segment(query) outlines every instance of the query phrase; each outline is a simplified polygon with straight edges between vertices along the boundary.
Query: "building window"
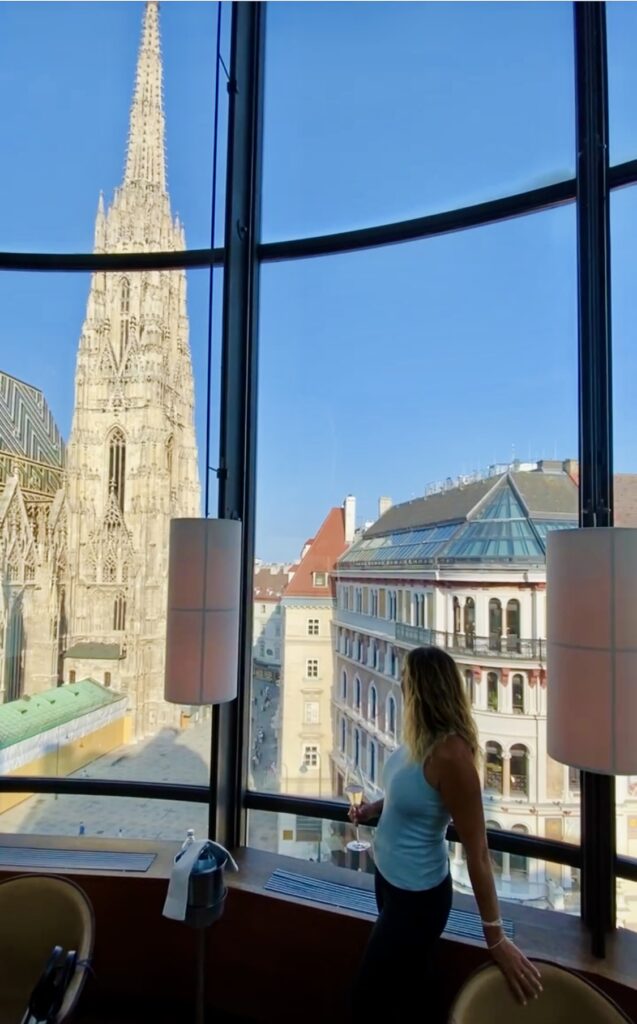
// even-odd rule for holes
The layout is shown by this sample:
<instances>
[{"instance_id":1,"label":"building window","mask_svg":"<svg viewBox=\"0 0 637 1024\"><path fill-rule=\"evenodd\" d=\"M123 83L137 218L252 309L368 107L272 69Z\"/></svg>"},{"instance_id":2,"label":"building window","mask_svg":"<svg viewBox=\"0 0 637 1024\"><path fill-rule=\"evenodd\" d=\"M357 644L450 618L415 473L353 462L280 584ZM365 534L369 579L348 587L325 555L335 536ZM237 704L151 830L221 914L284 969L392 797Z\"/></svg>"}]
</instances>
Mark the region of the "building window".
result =
<instances>
[{"instance_id":1,"label":"building window","mask_svg":"<svg viewBox=\"0 0 637 1024\"><path fill-rule=\"evenodd\" d=\"M510 867L511 873L515 873L527 876L528 874L528 859L527 857L515 854L510 854ZM512 831L524 835L528 835L529 831L527 827L521 824L517 824L512 826Z\"/></svg>"},{"instance_id":2,"label":"building window","mask_svg":"<svg viewBox=\"0 0 637 1024\"><path fill-rule=\"evenodd\" d=\"M569 792L573 794L579 794L581 785L580 780L580 769L570 766L568 767L568 782ZM635 795L631 792L630 781L630 776L629 778L629 795Z\"/></svg>"},{"instance_id":3,"label":"building window","mask_svg":"<svg viewBox=\"0 0 637 1024\"><path fill-rule=\"evenodd\" d=\"M494 874L500 875L502 873L503 859L503 854L499 851L489 850L489 853L492 867ZM499 823L488 819L485 824L486 828L490 830L501 831L501 827Z\"/></svg>"},{"instance_id":4,"label":"building window","mask_svg":"<svg viewBox=\"0 0 637 1024\"><path fill-rule=\"evenodd\" d=\"M472 706L475 701L474 676L472 670L465 670L465 688L468 700Z\"/></svg>"},{"instance_id":5,"label":"building window","mask_svg":"<svg viewBox=\"0 0 637 1024\"><path fill-rule=\"evenodd\" d=\"M378 590L371 590L371 605L370 612L373 617L378 617Z\"/></svg>"},{"instance_id":6,"label":"building window","mask_svg":"<svg viewBox=\"0 0 637 1024\"><path fill-rule=\"evenodd\" d=\"M126 449L124 436L121 429L117 428L110 434L109 445L109 459L108 478L109 494L113 495L120 511L124 511L126 464Z\"/></svg>"},{"instance_id":7,"label":"building window","mask_svg":"<svg viewBox=\"0 0 637 1024\"><path fill-rule=\"evenodd\" d=\"M76 682L76 671L74 670L70 670L69 673L69 684L72 684Z\"/></svg>"},{"instance_id":8,"label":"building window","mask_svg":"<svg viewBox=\"0 0 637 1024\"><path fill-rule=\"evenodd\" d=\"M386 719L387 726L386 730L391 736L395 737L396 733L396 702L393 696L389 695L387 702Z\"/></svg>"},{"instance_id":9,"label":"building window","mask_svg":"<svg viewBox=\"0 0 637 1024\"><path fill-rule=\"evenodd\" d=\"M312 618L307 620L307 635L312 636L319 636L319 619Z\"/></svg>"},{"instance_id":10,"label":"building window","mask_svg":"<svg viewBox=\"0 0 637 1024\"><path fill-rule=\"evenodd\" d=\"M305 744L303 750L303 765L307 768L318 768L320 755L318 745L312 744Z\"/></svg>"},{"instance_id":11,"label":"building window","mask_svg":"<svg viewBox=\"0 0 637 1024\"><path fill-rule=\"evenodd\" d=\"M110 687L111 685L111 672L107 671L104 674L104 686L106 687Z\"/></svg>"},{"instance_id":12,"label":"building window","mask_svg":"<svg viewBox=\"0 0 637 1024\"><path fill-rule=\"evenodd\" d=\"M502 627L502 607L501 602L497 599L491 599L489 602L489 649L499 651L501 647Z\"/></svg>"},{"instance_id":13,"label":"building window","mask_svg":"<svg viewBox=\"0 0 637 1024\"><path fill-rule=\"evenodd\" d=\"M461 632L461 609L459 599L456 597L453 598L453 625L454 643L457 639L457 635Z\"/></svg>"},{"instance_id":14,"label":"building window","mask_svg":"<svg viewBox=\"0 0 637 1024\"><path fill-rule=\"evenodd\" d=\"M368 718L375 726L377 722L377 710L378 712L377 704L378 704L376 687L372 684L369 688L368 695Z\"/></svg>"},{"instance_id":15,"label":"building window","mask_svg":"<svg viewBox=\"0 0 637 1024\"><path fill-rule=\"evenodd\" d=\"M264 657L265 655L265 643L262 639L258 644L258 652L260 657Z\"/></svg>"},{"instance_id":16,"label":"building window","mask_svg":"<svg viewBox=\"0 0 637 1024\"><path fill-rule=\"evenodd\" d=\"M511 773L511 792L528 797L529 793L528 762L529 762L528 751L524 745L516 744L511 749L510 771Z\"/></svg>"},{"instance_id":17,"label":"building window","mask_svg":"<svg viewBox=\"0 0 637 1024\"><path fill-rule=\"evenodd\" d=\"M377 757L376 744L370 741L368 749L368 775L371 782L375 784L376 780L377 762Z\"/></svg>"},{"instance_id":18,"label":"building window","mask_svg":"<svg viewBox=\"0 0 637 1024\"><path fill-rule=\"evenodd\" d=\"M346 746L346 740L347 728L346 721L343 716L340 721L340 752L345 754Z\"/></svg>"},{"instance_id":19,"label":"building window","mask_svg":"<svg viewBox=\"0 0 637 1024\"><path fill-rule=\"evenodd\" d=\"M320 705L319 701L304 701L304 723L308 725L314 725L319 724L320 718Z\"/></svg>"},{"instance_id":20,"label":"building window","mask_svg":"<svg viewBox=\"0 0 637 1024\"><path fill-rule=\"evenodd\" d=\"M471 650L475 647L475 602L473 598L469 597L465 603L463 615L464 619L465 646Z\"/></svg>"},{"instance_id":21,"label":"building window","mask_svg":"<svg viewBox=\"0 0 637 1024\"><path fill-rule=\"evenodd\" d=\"M322 836L322 830L323 824L322 819L298 816L296 818L296 829L295 834L297 842L301 842L320 843Z\"/></svg>"},{"instance_id":22,"label":"building window","mask_svg":"<svg viewBox=\"0 0 637 1024\"><path fill-rule=\"evenodd\" d=\"M361 708L361 681L359 677L355 677L355 686L354 707L356 711L360 712Z\"/></svg>"},{"instance_id":23,"label":"building window","mask_svg":"<svg viewBox=\"0 0 637 1024\"><path fill-rule=\"evenodd\" d=\"M520 674L514 674L512 681L512 709L514 713L523 714L525 710L524 703L524 677Z\"/></svg>"},{"instance_id":24,"label":"building window","mask_svg":"<svg viewBox=\"0 0 637 1024\"><path fill-rule=\"evenodd\" d=\"M341 699L344 703L347 701L348 691L348 679L346 671L342 669L341 678Z\"/></svg>"},{"instance_id":25,"label":"building window","mask_svg":"<svg viewBox=\"0 0 637 1024\"><path fill-rule=\"evenodd\" d=\"M327 586L327 572L313 572L312 577L314 587L321 587L323 588Z\"/></svg>"},{"instance_id":26,"label":"building window","mask_svg":"<svg viewBox=\"0 0 637 1024\"><path fill-rule=\"evenodd\" d=\"M490 741L486 743L485 752L485 782L484 787L485 791L502 795L503 790L503 765L502 748L500 744L494 741Z\"/></svg>"},{"instance_id":27,"label":"building window","mask_svg":"<svg viewBox=\"0 0 637 1024\"><path fill-rule=\"evenodd\" d=\"M520 651L520 602L516 599L508 601L506 612L507 638L507 651Z\"/></svg>"},{"instance_id":28,"label":"building window","mask_svg":"<svg viewBox=\"0 0 637 1024\"><path fill-rule=\"evenodd\" d=\"M354 765L357 769L360 765L360 756L361 738L359 729L355 729L354 736Z\"/></svg>"},{"instance_id":29,"label":"building window","mask_svg":"<svg viewBox=\"0 0 637 1024\"><path fill-rule=\"evenodd\" d=\"M493 672L489 672L487 676L487 702L488 710L497 712L499 707L499 682L497 673Z\"/></svg>"},{"instance_id":30,"label":"building window","mask_svg":"<svg viewBox=\"0 0 637 1024\"><path fill-rule=\"evenodd\" d=\"M120 293L120 311L122 316L126 316L129 314L130 306L130 285L127 278L122 278Z\"/></svg>"},{"instance_id":31,"label":"building window","mask_svg":"<svg viewBox=\"0 0 637 1024\"><path fill-rule=\"evenodd\" d=\"M315 679L319 677L319 663L318 659L312 658L306 660L306 677L309 679Z\"/></svg>"},{"instance_id":32,"label":"building window","mask_svg":"<svg viewBox=\"0 0 637 1024\"><path fill-rule=\"evenodd\" d=\"M114 600L113 615L113 627L114 631L119 632L124 631L126 627L126 597L122 594L118 594Z\"/></svg>"}]
</instances>

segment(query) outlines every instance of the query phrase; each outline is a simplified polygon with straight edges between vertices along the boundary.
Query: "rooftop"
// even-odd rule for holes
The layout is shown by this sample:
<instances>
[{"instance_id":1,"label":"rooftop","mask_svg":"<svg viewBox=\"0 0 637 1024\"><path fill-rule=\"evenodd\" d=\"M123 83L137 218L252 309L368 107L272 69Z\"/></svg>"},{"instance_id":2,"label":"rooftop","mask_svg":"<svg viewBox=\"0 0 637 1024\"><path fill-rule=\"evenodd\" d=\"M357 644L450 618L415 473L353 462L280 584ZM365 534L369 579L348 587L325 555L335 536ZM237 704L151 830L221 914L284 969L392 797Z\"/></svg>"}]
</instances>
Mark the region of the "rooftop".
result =
<instances>
[{"instance_id":1,"label":"rooftop","mask_svg":"<svg viewBox=\"0 0 637 1024\"><path fill-rule=\"evenodd\" d=\"M106 689L92 679L86 679L79 682L65 685L28 697L0 705L0 750L76 719L81 716L121 701L125 702L127 697Z\"/></svg>"},{"instance_id":2,"label":"rooftop","mask_svg":"<svg viewBox=\"0 0 637 1024\"><path fill-rule=\"evenodd\" d=\"M345 515L343 507L334 507L329 512L320 527L315 537L305 545L304 552L296 572L285 590L284 597L298 597L329 598L333 596L334 588L330 574L335 569L337 561L347 547L345 539Z\"/></svg>"}]
</instances>

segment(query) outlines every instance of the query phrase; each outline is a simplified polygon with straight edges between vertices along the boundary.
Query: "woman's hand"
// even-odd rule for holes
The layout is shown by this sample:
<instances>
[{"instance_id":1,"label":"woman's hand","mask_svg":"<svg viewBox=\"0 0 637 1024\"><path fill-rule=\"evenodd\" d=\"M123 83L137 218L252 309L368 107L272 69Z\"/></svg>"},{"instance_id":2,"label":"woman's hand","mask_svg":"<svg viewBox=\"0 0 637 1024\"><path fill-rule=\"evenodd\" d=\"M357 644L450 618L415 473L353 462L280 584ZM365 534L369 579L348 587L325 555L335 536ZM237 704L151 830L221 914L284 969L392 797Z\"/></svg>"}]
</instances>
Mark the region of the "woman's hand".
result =
<instances>
[{"instance_id":1,"label":"woman's hand","mask_svg":"<svg viewBox=\"0 0 637 1024\"><path fill-rule=\"evenodd\" d=\"M540 971L526 957L511 940L505 937L488 947L493 959L500 968L517 1000L525 1005L529 998L536 998L542 991Z\"/></svg>"},{"instance_id":2,"label":"woman's hand","mask_svg":"<svg viewBox=\"0 0 637 1024\"><path fill-rule=\"evenodd\" d=\"M349 820L355 825L364 825L370 820L379 815L382 809L382 801L378 801L371 803L364 801L358 806L350 806L348 813Z\"/></svg>"}]
</instances>

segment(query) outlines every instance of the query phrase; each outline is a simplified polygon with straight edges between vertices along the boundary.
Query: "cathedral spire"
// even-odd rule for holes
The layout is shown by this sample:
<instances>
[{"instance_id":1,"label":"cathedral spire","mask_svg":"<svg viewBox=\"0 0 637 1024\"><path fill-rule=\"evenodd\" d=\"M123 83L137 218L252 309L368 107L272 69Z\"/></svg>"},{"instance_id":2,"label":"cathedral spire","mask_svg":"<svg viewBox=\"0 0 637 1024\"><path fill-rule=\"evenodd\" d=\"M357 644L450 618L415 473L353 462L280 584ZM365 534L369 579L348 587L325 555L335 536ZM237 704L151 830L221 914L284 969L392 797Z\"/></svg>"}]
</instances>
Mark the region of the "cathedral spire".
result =
<instances>
[{"instance_id":1,"label":"cathedral spire","mask_svg":"<svg viewBox=\"0 0 637 1024\"><path fill-rule=\"evenodd\" d=\"M162 99L162 70L159 35L159 5L157 0L147 0L145 11L141 45L139 50L134 98L131 110L129 136L124 181L124 186L141 183L165 194L166 186L164 137L164 117Z\"/></svg>"}]
</instances>

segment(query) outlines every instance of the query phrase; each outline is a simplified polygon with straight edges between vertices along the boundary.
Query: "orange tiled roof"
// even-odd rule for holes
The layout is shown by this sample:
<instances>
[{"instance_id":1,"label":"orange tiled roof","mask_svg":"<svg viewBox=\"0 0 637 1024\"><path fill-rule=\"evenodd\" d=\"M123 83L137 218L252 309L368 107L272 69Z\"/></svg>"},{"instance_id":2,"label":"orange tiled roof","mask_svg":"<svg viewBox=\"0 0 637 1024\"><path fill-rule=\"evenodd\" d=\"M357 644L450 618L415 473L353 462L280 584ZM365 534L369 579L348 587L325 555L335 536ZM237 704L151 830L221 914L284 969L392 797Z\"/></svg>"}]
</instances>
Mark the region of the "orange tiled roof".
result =
<instances>
[{"instance_id":1,"label":"orange tiled roof","mask_svg":"<svg viewBox=\"0 0 637 1024\"><path fill-rule=\"evenodd\" d=\"M334 569L337 560L347 547L345 539L345 518L344 509L335 507L330 510L315 537L311 540L294 576L285 590L284 597L332 597L334 593L334 585L330 574ZM326 572L326 585L322 587L313 585L313 574L317 572Z\"/></svg>"}]
</instances>

